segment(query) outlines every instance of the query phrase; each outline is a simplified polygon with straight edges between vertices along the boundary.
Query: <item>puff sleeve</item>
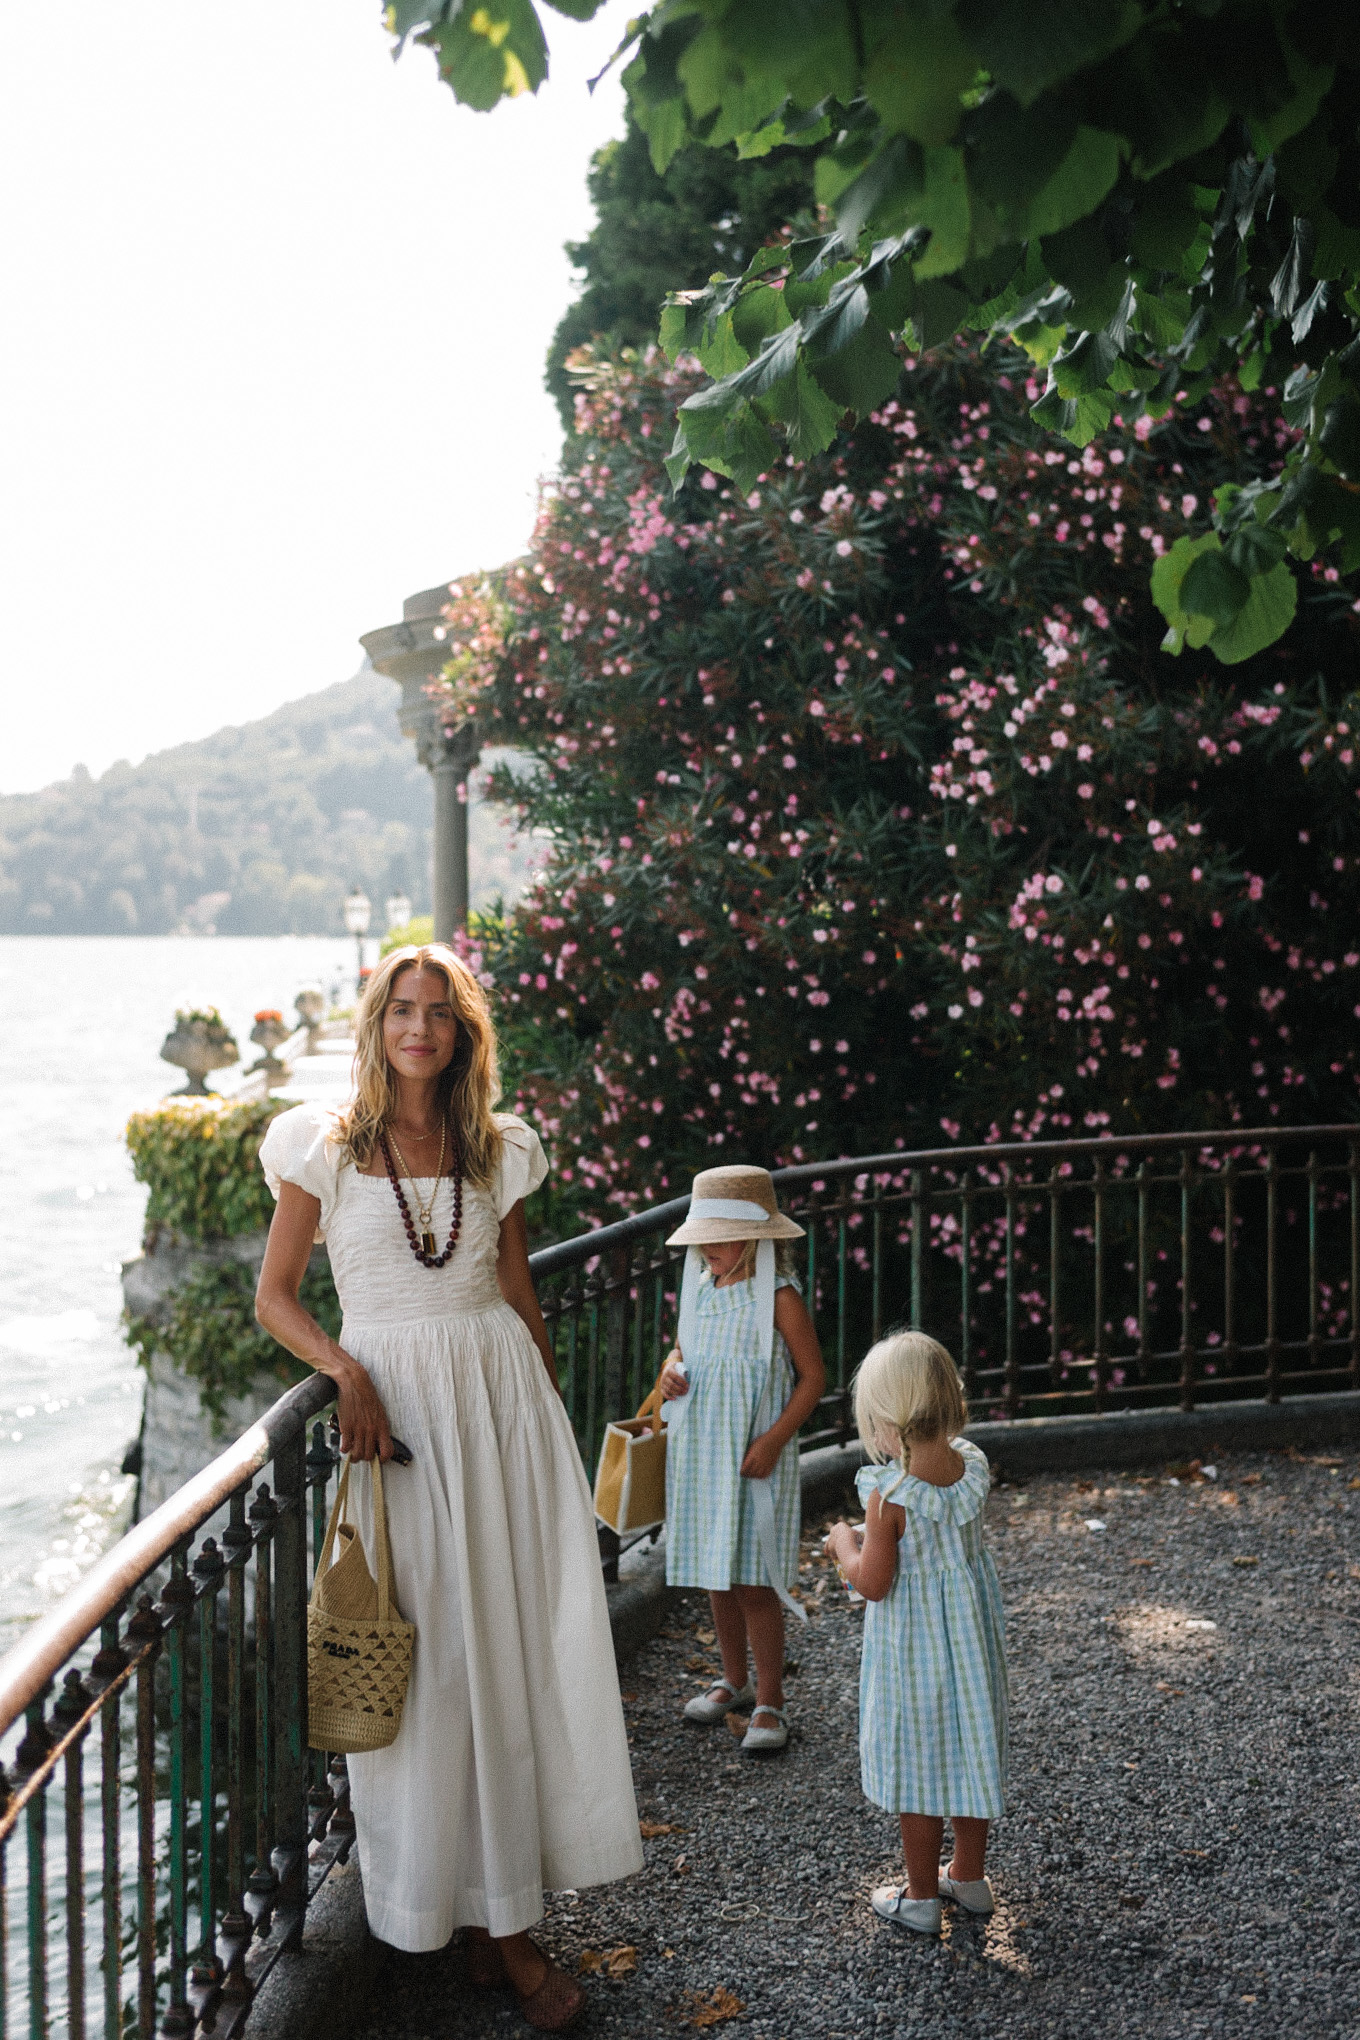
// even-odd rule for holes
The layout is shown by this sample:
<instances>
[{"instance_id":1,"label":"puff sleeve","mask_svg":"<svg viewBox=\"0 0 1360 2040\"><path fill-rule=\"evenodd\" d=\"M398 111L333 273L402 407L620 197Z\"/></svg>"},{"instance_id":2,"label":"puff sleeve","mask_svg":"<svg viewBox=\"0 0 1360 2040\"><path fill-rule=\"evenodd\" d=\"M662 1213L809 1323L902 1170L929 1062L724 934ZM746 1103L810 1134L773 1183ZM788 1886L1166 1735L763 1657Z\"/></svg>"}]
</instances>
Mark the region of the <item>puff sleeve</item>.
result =
<instances>
[{"instance_id":1,"label":"puff sleeve","mask_svg":"<svg viewBox=\"0 0 1360 2040\"><path fill-rule=\"evenodd\" d=\"M537 1133L520 1118L507 1114L497 1114L496 1118L502 1134L501 1160L492 1187L498 1219L504 1219L516 1202L526 1197L543 1183L548 1173L548 1164Z\"/></svg>"},{"instance_id":2,"label":"puff sleeve","mask_svg":"<svg viewBox=\"0 0 1360 2040\"><path fill-rule=\"evenodd\" d=\"M323 1241L335 1200L340 1154L333 1142L334 1117L326 1107L306 1103L279 1114L270 1122L259 1150L259 1159L271 1192L277 1200L281 1182L290 1181L320 1201L321 1209L316 1241Z\"/></svg>"}]
</instances>

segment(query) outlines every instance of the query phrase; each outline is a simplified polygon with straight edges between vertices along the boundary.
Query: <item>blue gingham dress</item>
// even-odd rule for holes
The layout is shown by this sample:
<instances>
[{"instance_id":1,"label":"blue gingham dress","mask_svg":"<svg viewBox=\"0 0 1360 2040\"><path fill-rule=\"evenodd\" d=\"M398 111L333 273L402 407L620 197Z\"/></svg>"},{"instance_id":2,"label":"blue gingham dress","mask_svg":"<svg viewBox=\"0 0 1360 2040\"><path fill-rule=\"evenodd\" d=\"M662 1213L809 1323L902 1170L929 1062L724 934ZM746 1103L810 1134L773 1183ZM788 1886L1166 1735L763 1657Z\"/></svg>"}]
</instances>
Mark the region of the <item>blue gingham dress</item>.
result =
<instances>
[{"instance_id":1,"label":"blue gingham dress","mask_svg":"<svg viewBox=\"0 0 1360 2040\"><path fill-rule=\"evenodd\" d=\"M706 1272L701 1278L695 1314L695 1352L682 1355L689 1375L688 1410L668 1445L666 1538L667 1584L723 1591L734 1585L770 1585L760 1550L749 1484L738 1471L752 1437L778 1418L793 1392L795 1378L787 1346L776 1328L770 1363L762 1359L757 1328L754 1280L716 1288ZM800 1502L797 1443L789 1441L770 1478L781 1584L789 1588L797 1579ZM768 1385L771 1393L761 1425L755 1424ZM776 1289L799 1284L777 1276Z\"/></svg>"},{"instance_id":2,"label":"blue gingham dress","mask_svg":"<svg viewBox=\"0 0 1360 2040\"><path fill-rule=\"evenodd\" d=\"M904 1474L899 1464L865 1467L856 1478L862 1506L874 1489L906 1512L896 1577L884 1600L866 1605L860 1691L861 1776L865 1796L888 1811L991 1819L1003 1814L1007 1747L1008 1686L1001 1598L996 1568L984 1545L982 1513L989 1487L988 1459L977 1447L960 1437L951 1441L966 1463L963 1477L951 1487L938 1487Z\"/></svg>"}]
</instances>

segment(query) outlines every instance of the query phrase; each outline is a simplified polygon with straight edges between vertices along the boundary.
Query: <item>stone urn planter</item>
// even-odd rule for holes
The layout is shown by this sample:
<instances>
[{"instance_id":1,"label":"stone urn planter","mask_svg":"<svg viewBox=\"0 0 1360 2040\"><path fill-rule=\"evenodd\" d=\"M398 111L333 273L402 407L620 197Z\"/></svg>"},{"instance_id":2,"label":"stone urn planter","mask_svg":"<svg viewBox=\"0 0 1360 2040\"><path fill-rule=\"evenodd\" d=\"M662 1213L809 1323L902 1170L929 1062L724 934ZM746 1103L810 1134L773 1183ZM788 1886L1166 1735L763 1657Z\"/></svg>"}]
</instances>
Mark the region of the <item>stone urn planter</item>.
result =
<instances>
[{"instance_id":1,"label":"stone urn planter","mask_svg":"<svg viewBox=\"0 0 1360 2040\"><path fill-rule=\"evenodd\" d=\"M264 1054L249 1066L248 1074L263 1074L269 1087L285 1082L289 1074L286 1066L276 1056L274 1051L289 1039L292 1032L277 1009L266 1009L256 1014L250 1038L265 1050Z\"/></svg>"},{"instance_id":2,"label":"stone urn planter","mask_svg":"<svg viewBox=\"0 0 1360 2040\"><path fill-rule=\"evenodd\" d=\"M236 1041L216 1009L177 1011L174 1024L160 1051L161 1059L184 1070L189 1081L175 1095L208 1096L205 1078L211 1072L237 1063L240 1058Z\"/></svg>"},{"instance_id":3,"label":"stone urn planter","mask_svg":"<svg viewBox=\"0 0 1360 2040\"><path fill-rule=\"evenodd\" d=\"M309 1054L316 1054L320 1039L320 1029L327 1010L327 999L320 985L309 985L303 987L296 995L294 1003L300 1024L305 1025L308 1030L307 1050Z\"/></svg>"}]
</instances>

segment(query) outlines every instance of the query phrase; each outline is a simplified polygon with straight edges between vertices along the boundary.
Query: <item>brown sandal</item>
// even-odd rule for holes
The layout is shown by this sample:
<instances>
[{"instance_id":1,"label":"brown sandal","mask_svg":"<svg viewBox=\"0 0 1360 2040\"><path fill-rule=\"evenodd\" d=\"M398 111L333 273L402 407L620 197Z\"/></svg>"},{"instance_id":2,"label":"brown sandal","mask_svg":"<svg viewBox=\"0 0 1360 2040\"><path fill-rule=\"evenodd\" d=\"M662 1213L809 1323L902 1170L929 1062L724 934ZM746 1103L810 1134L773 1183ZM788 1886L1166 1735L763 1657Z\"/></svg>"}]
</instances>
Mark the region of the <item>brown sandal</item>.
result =
<instances>
[{"instance_id":1,"label":"brown sandal","mask_svg":"<svg viewBox=\"0 0 1360 2040\"><path fill-rule=\"evenodd\" d=\"M465 1935L464 1950L468 1980L475 1988L487 1990L505 1987L509 1981L501 1950L493 1939Z\"/></svg>"},{"instance_id":2,"label":"brown sandal","mask_svg":"<svg viewBox=\"0 0 1360 2040\"><path fill-rule=\"evenodd\" d=\"M539 1987L527 1996L518 1993L520 2009L527 2022L536 2029L548 2032L561 2031L576 2023L585 2009L586 1997L582 1985L568 1976L545 1955L547 1973Z\"/></svg>"}]
</instances>

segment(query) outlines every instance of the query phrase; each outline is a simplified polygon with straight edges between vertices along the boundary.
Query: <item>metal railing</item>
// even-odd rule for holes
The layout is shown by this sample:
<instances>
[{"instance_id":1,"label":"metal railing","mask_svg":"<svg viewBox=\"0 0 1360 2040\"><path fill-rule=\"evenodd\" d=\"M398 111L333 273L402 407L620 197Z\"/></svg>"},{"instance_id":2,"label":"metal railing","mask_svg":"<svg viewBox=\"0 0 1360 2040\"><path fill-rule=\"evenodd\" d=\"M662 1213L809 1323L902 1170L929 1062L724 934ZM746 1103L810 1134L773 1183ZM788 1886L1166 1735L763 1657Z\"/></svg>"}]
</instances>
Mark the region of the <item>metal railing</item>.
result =
<instances>
[{"instance_id":1,"label":"metal railing","mask_svg":"<svg viewBox=\"0 0 1360 2040\"><path fill-rule=\"evenodd\" d=\"M335 1454L317 1419L334 1394L323 1377L291 1390L231 1448L120 1541L0 1665L0 2040L64 2030L71 2040L236 2035L278 1954L299 1944L308 1899L354 1838L344 1767L306 1749L307 1516L316 1564ZM1052 1142L854 1158L778 1171L782 1202L806 1228L798 1265L828 1361L828 1393L800 1440L805 1449L851 1436L850 1376L866 1345L895 1322L931 1329L958 1357L976 1416L1016 1416L1360 1387L1360 1126ZM679 1253L663 1244L689 1207L682 1197L531 1256L569 1410L589 1468L607 1420L642 1401L673 1336ZM7 1932L8 1856L23 1846L25 1942ZM48 1888L49 1812L58 1808L66 1856L56 1892ZM602 1540L606 1572L617 1570L618 1540ZM193 1542L225 1506L226 1530ZM102 1920L95 1951L86 1930L92 1903ZM84 1770L91 1742L98 1746L97 1777Z\"/></svg>"},{"instance_id":2,"label":"metal railing","mask_svg":"<svg viewBox=\"0 0 1360 2040\"><path fill-rule=\"evenodd\" d=\"M781 1203L807 1230L797 1247L798 1272L827 1357L828 1392L799 1440L804 1449L852 1438L851 1376L866 1347L889 1326L910 1323L934 1333L958 1360L974 1416L1006 1418L1280 1395L1360 1385L1360 1330L1353 1302L1360 1284L1360 1125L1103 1138L895 1153L776 1170ZM532 1257L570 1411L587 1466L593 1467L606 1422L642 1402L672 1340L680 1253L663 1245L689 1205L683 1197ZM607 1571L615 1568L618 1547L602 1532Z\"/></svg>"},{"instance_id":3,"label":"metal railing","mask_svg":"<svg viewBox=\"0 0 1360 2040\"><path fill-rule=\"evenodd\" d=\"M327 1763L306 1746L307 1499L310 1492L314 1562L321 1543L333 1453L318 1422L308 1452L305 1426L333 1400L333 1384L319 1376L290 1391L228 1450L125 1536L0 1663L0 1855L0 2037L162 2035L171 2040L209 2031L219 2040L240 2032L255 1991L281 1953L299 1944L308 1900L353 1841L343 1760ZM8 1857L23 1830L27 1935L21 1960L13 1960L7 1921ZM58 1895L48 1883L49 1798L59 1801L66 1857ZM194 1537L225 1505L230 1513L220 1543L208 1536L191 1556ZM90 1948L86 1920L93 1895L100 1917L97 1954ZM99 1752L93 1792L84 1770L91 1740ZM63 1685L49 1716L45 1702L59 1674ZM22 1723L22 1738L10 1753L4 1739ZM252 1589L253 1624L247 1632L247 1586ZM274 1487L255 1478L268 1466Z\"/></svg>"}]
</instances>

